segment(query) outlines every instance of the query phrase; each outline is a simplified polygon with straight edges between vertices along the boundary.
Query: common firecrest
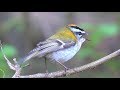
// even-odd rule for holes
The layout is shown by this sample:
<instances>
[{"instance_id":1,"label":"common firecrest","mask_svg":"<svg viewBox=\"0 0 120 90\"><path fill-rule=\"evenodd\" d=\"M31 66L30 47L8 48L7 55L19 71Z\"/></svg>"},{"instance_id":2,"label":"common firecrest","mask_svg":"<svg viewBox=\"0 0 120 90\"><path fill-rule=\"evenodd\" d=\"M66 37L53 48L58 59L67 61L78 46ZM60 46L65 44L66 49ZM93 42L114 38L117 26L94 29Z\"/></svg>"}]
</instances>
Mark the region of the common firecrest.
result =
<instances>
[{"instance_id":1,"label":"common firecrest","mask_svg":"<svg viewBox=\"0 0 120 90\"><path fill-rule=\"evenodd\" d=\"M31 51L22 59L22 63L23 63L31 59L32 58L36 57L43 58L41 57L45 58L45 66L46 64L46 60L50 60L50 61L59 63L61 65L66 69L64 70L69 69L62 63L66 62L75 56L76 53L80 50L81 46L85 40L86 40L84 36L86 35L86 32L82 29L77 26L78 25L72 24L70 24L68 25L52 36L44 41L38 43L36 47L37 48L35 48Z\"/></svg>"}]
</instances>

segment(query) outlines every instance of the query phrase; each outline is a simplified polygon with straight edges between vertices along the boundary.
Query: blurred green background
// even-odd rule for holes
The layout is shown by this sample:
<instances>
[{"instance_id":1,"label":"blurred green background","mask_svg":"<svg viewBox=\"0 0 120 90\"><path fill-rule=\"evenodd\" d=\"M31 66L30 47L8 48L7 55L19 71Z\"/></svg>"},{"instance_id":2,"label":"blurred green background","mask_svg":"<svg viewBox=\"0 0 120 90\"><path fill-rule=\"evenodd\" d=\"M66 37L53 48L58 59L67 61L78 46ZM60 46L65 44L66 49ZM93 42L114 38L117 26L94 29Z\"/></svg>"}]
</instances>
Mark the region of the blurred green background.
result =
<instances>
[{"instance_id":1,"label":"blurred green background","mask_svg":"<svg viewBox=\"0 0 120 90\"><path fill-rule=\"evenodd\" d=\"M90 41L86 41L83 45L81 49L76 55L73 59L65 63L66 66L71 68L74 67L80 66L91 62L101 58L104 56L113 52L120 48L120 13L118 12L0 12L0 40L1 40L3 44L3 48L4 52L8 58L12 61L13 58L17 58L17 60L22 57L26 55L29 51L33 49L39 41L42 41L49 37L59 30L61 28L68 24L74 23L76 24L88 32L88 39L92 40ZM72 75L68 76L68 78L119 78L120 76L120 57L118 56L107 62L93 69L91 69ZM24 75L33 74L41 72L45 72L45 66L44 59L42 58L34 58L29 61L30 66L28 66L23 69L21 74ZM14 73L14 71L10 70L2 54L0 49L0 77L1 79L4 75L5 78L11 78ZM61 66L55 63L51 63L47 60L48 70L50 72L55 71L63 69Z\"/></svg>"}]
</instances>

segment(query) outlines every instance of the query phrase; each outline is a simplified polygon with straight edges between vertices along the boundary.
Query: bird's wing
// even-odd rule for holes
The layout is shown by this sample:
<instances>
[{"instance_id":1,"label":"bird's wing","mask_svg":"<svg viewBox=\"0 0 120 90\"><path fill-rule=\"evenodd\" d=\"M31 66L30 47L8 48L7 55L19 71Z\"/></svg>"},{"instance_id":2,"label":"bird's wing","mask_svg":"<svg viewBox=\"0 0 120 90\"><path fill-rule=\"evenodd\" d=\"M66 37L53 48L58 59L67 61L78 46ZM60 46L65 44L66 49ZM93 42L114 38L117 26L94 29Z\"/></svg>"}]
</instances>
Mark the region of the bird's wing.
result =
<instances>
[{"instance_id":1,"label":"bird's wing","mask_svg":"<svg viewBox=\"0 0 120 90\"><path fill-rule=\"evenodd\" d=\"M56 39L55 40L53 39L49 39L43 42L38 43L36 48L29 52L27 56L26 55L25 60L28 60L32 58L37 56L40 57L41 57L49 53L64 49L68 48L75 45L75 42L73 41L64 41L64 42L60 40Z\"/></svg>"},{"instance_id":2,"label":"bird's wing","mask_svg":"<svg viewBox=\"0 0 120 90\"><path fill-rule=\"evenodd\" d=\"M49 39L43 42L39 42L41 43L37 44L37 49L36 47L37 51L41 52L39 53L44 55L48 53L55 52L55 51L68 48L76 44L75 43L74 41L62 41L58 39L53 40L55 39ZM34 51L34 50L33 49L33 51ZM36 51L36 50L35 49L35 51Z\"/></svg>"}]
</instances>

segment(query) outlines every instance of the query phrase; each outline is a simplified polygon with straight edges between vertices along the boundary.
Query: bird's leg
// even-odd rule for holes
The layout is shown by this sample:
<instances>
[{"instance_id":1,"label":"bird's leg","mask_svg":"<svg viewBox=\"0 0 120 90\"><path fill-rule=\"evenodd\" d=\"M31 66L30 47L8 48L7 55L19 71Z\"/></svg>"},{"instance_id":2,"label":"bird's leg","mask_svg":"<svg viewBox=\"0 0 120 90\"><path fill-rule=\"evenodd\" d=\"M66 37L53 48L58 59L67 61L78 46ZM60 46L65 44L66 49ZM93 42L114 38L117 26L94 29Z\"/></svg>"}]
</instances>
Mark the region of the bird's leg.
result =
<instances>
[{"instance_id":1,"label":"bird's leg","mask_svg":"<svg viewBox=\"0 0 120 90\"><path fill-rule=\"evenodd\" d=\"M68 71L69 69L69 68L65 66L65 65L58 61L55 61L65 68L65 74L67 69ZM66 73L65 75L67 76Z\"/></svg>"},{"instance_id":2,"label":"bird's leg","mask_svg":"<svg viewBox=\"0 0 120 90\"><path fill-rule=\"evenodd\" d=\"M45 56L45 70L47 74L48 72L47 65L47 61Z\"/></svg>"}]
</instances>

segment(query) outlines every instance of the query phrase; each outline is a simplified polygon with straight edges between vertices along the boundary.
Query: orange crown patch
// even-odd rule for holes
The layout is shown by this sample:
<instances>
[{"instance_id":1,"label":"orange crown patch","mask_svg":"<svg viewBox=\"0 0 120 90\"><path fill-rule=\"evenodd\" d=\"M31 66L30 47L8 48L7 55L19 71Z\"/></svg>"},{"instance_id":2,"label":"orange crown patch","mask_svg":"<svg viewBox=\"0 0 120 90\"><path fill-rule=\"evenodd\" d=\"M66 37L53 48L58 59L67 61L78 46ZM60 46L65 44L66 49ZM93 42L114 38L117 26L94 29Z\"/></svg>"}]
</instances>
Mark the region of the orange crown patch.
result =
<instances>
[{"instance_id":1,"label":"orange crown patch","mask_svg":"<svg viewBox=\"0 0 120 90\"><path fill-rule=\"evenodd\" d=\"M75 24L70 24L67 26L78 26Z\"/></svg>"}]
</instances>

